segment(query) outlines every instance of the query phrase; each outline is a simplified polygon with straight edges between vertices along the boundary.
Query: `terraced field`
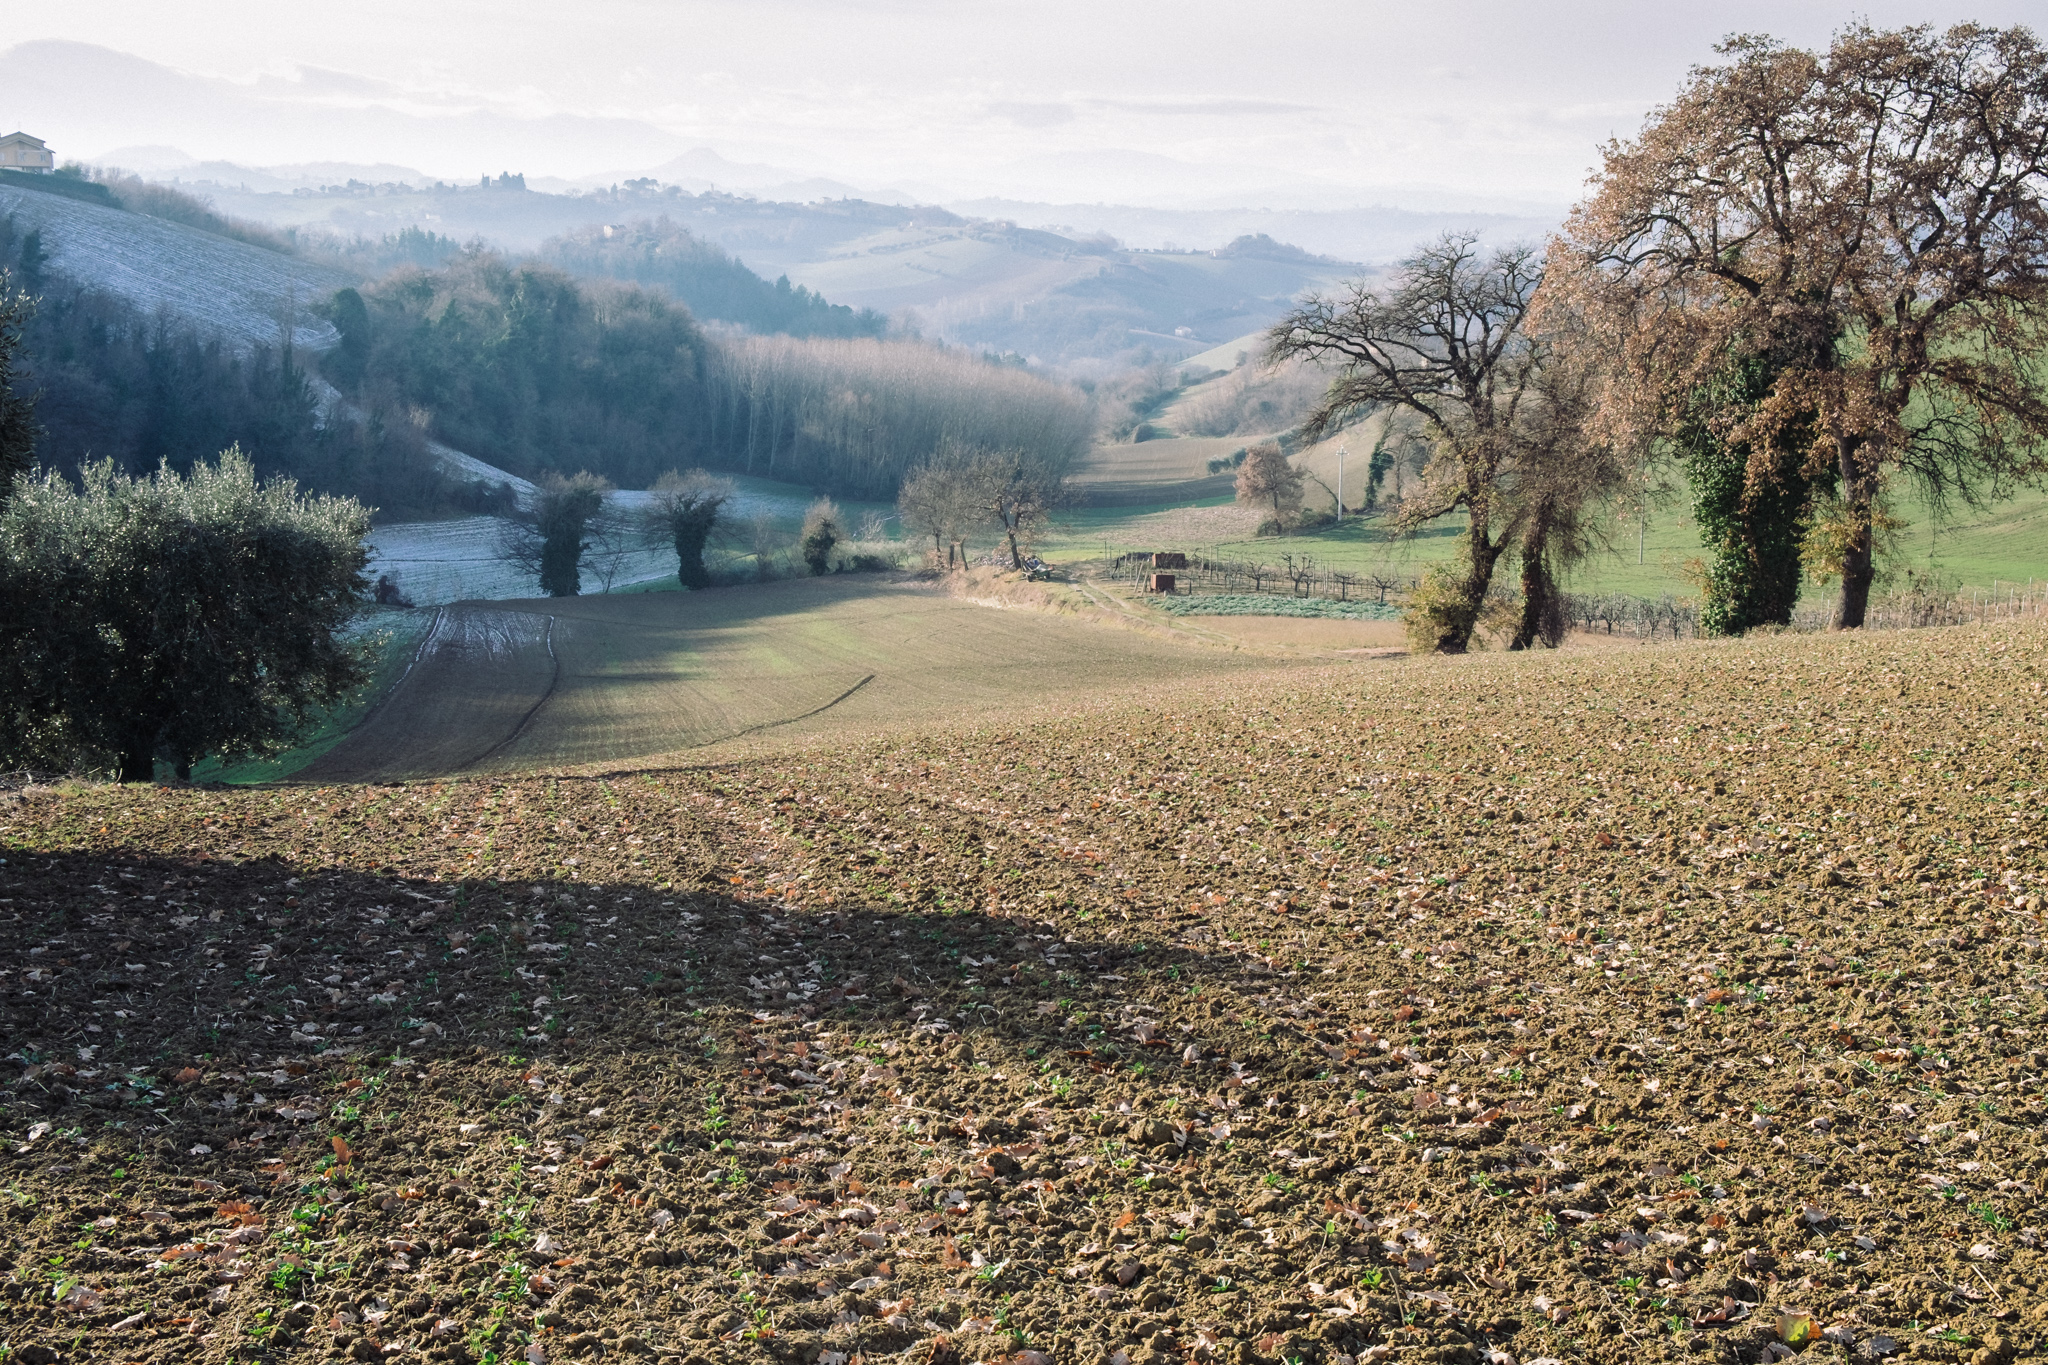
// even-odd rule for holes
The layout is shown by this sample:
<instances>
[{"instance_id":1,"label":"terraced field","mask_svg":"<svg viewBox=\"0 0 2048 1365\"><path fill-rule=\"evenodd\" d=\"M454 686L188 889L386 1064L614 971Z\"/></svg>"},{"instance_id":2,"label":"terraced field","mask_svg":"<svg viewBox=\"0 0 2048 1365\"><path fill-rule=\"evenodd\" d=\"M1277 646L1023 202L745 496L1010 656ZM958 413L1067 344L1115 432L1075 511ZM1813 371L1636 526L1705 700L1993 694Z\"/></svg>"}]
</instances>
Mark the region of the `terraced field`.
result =
<instances>
[{"instance_id":1,"label":"terraced field","mask_svg":"<svg viewBox=\"0 0 2048 1365\"><path fill-rule=\"evenodd\" d=\"M392 786L24 790L0 806L0 1031L11 1053L0 1104L0 1332L13 1360L562 1362L1196 1365L1829 1360L2023 1361L2048 1347L2044 896L2048 896L2048 631L1973 627L1161 679L1141 693L1081 692L1060 713L927 721L862 738L758 737L750 751L602 776L497 773Z\"/></svg>"}]
</instances>

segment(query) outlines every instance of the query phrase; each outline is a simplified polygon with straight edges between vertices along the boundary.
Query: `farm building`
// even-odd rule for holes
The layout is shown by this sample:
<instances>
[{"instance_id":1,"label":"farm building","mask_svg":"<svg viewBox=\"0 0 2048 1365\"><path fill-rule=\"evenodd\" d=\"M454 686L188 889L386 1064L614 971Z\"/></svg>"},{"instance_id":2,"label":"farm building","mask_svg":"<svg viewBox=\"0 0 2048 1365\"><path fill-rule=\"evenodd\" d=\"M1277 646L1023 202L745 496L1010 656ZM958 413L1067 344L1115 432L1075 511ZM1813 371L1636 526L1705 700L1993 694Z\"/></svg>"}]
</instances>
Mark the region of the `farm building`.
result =
<instances>
[{"instance_id":1,"label":"farm building","mask_svg":"<svg viewBox=\"0 0 2048 1365\"><path fill-rule=\"evenodd\" d=\"M0 137L0 169L20 170L48 174L55 167L53 154L42 140L19 131Z\"/></svg>"}]
</instances>

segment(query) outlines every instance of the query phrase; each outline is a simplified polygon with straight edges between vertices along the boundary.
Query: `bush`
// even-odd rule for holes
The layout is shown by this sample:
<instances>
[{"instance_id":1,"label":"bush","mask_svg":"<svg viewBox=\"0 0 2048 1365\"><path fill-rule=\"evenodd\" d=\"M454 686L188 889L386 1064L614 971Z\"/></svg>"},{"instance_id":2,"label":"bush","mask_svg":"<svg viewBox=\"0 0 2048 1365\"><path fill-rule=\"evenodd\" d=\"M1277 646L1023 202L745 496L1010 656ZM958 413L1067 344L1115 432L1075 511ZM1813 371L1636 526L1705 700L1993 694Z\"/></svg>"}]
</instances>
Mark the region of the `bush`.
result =
<instances>
[{"instance_id":1,"label":"bush","mask_svg":"<svg viewBox=\"0 0 2048 1365\"><path fill-rule=\"evenodd\" d=\"M822 576L831 571L833 550L842 538L842 516L837 505L830 498L818 498L807 511L799 542L800 555L813 576Z\"/></svg>"},{"instance_id":2,"label":"bush","mask_svg":"<svg viewBox=\"0 0 2048 1365\"><path fill-rule=\"evenodd\" d=\"M1438 653L1446 640L1469 640L1481 615L1478 604L1473 603L1465 590L1463 565L1454 563L1430 567L1407 603L1404 618L1411 650L1417 654Z\"/></svg>"},{"instance_id":3,"label":"bush","mask_svg":"<svg viewBox=\"0 0 2048 1365\"><path fill-rule=\"evenodd\" d=\"M899 568L899 562L892 556L867 550L841 554L833 571L843 573L869 573L892 572Z\"/></svg>"}]
</instances>

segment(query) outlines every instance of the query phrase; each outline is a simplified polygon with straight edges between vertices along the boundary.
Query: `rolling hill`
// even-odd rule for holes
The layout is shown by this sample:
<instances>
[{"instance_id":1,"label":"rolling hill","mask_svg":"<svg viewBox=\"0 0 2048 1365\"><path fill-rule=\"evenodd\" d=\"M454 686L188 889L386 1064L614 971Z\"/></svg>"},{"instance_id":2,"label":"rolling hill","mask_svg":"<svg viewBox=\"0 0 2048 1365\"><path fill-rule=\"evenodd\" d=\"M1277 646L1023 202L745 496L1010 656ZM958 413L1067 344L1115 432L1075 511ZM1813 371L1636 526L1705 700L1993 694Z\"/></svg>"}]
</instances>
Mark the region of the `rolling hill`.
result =
<instances>
[{"instance_id":1,"label":"rolling hill","mask_svg":"<svg viewBox=\"0 0 2048 1365\"><path fill-rule=\"evenodd\" d=\"M241 346L278 344L288 307L295 344L319 351L337 340L333 326L309 308L355 278L347 272L127 210L53 193L24 182L30 177L9 176L0 186L0 216L12 216L17 234L41 231L50 269L114 294L145 313L163 313L192 322Z\"/></svg>"},{"instance_id":2,"label":"rolling hill","mask_svg":"<svg viewBox=\"0 0 2048 1365\"><path fill-rule=\"evenodd\" d=\"M854 199L777 202L712 191L696 193L646 180L582 192L547 193L493 178L489 184L348 184L282 194L216 182L192 184L227 213L269 224L376 240L414 227L457 241L480 239L515 253L537 250L547 240L662 221L733 255L765 280L783 276L837 304L897 317L937 340L1023 356L1096 376L1110 373L1136 355L1190 355L1271 322L1300 291L1358 274L1364 267L1343 259L1316 255L1255 232L1199 250L1133 250L1099 234L1028 227L1012 220L969 217L935 206L905 206Z\"/></svg>"}]
</instances>

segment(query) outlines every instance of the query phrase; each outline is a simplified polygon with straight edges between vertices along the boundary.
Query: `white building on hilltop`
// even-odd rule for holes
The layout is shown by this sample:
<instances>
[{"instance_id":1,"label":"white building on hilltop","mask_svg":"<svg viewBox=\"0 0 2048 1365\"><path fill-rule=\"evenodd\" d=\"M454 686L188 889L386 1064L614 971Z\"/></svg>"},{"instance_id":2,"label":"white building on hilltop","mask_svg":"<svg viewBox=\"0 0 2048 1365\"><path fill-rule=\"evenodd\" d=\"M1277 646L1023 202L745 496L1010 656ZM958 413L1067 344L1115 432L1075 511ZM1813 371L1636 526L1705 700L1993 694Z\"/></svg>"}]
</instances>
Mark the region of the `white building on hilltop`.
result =
<instances>
[{"instance_id":1,"label":"white building on hilltop","mask_svg":"<svg viewBox=\"0 0 2048 1365\"><path fill-rule=\"evenodd\" d=\"M0 169L48 173L54 169L54 156L42 140L19 131L0 137Z\"/></svg>"}]
</instances>

